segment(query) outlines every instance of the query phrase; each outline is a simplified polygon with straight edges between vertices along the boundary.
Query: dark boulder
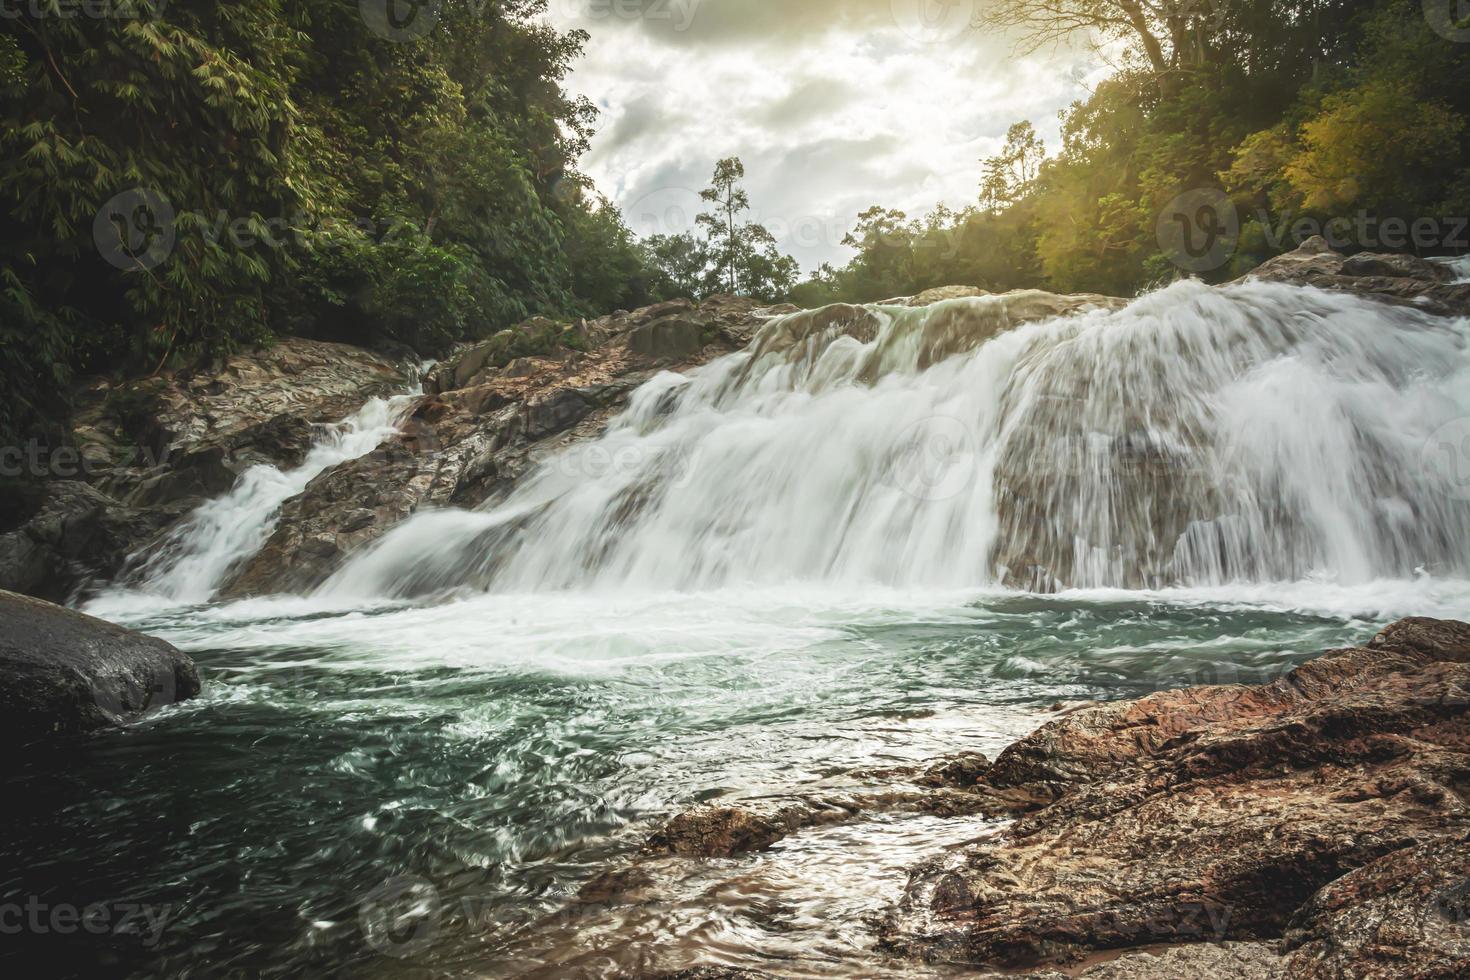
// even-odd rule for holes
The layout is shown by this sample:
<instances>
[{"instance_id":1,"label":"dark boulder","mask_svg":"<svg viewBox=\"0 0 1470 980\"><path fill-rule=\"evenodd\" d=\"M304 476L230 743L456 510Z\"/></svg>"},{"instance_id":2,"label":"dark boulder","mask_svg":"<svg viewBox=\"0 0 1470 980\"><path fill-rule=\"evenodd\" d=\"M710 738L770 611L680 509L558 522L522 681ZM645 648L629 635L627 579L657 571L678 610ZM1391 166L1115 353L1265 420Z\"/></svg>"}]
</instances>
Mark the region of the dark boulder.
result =
<instances>
[{"instance_id":1,"label":"dark boulder","mask_svg":"<svg viewBox=\"0 0 1470 980\"><path fill-rule=\"evenodd\" d=\"M137 719L152 710L197 696L202 686L193 661L168 643L45 602L0 591L0 729L11 737L29 741L55 735L83 733Z\"/></svg>"}]
</instances>

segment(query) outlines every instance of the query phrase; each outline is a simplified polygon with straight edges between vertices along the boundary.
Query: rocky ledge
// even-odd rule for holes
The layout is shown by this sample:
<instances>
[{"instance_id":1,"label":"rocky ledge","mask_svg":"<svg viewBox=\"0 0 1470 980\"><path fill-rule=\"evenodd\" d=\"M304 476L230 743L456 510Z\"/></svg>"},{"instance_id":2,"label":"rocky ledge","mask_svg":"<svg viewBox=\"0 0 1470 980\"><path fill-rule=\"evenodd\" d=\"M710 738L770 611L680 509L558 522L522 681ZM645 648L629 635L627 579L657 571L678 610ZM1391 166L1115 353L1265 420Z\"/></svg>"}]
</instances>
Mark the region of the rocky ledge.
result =
<instances>
[{"instance_id":1,"label":"rocky ledge","mask_svg":"<svg viewBox=\"0 0 1470 980\"><path fill-rule=\"evenodd\" d=\"M54 735L77 734L136 720L154 709L193 698L200 692L200 678L191 659L167 643L42 601L0 591L0 729L11 739L27 742Z\"/></svg>"},{"instance_id":2,"label":"rocky ledge","mask_svg":"<svg viewBox=\"0 0 1470 980\"><path fill-rule=\"evenodd\" d=\"M1004 751L993 763L969 755L907 772L853 774L866 788L835 793L820 788L781 799L705 805L679 815L651 837L636 863L588 884L582 899L597 903L641 901L669 860L706 862L762 849L804 831L892 810L919 811L973 824L964 839L912 869L899 899L875 924L874 945L894 959L1035 976L1134 977L1465 977L1470 969L1470 624L1411 618L1387 628L1363 647L1331 651L1269 685L1196 688L1072 710Z\"/></svg>"}]
</instances>

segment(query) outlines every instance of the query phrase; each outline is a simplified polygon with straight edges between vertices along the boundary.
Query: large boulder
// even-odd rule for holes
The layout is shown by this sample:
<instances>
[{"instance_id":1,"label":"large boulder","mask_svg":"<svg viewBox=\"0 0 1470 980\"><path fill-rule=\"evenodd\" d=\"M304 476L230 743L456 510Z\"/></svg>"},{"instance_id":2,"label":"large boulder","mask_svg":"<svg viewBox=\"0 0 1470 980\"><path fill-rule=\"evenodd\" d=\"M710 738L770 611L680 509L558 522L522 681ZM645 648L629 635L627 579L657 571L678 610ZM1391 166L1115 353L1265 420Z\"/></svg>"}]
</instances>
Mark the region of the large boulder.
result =
<instances>
[{"instance_id":1,"label":"large boulder","mask_svg":"<svg viewBox=\"0 0 1470 980\"><path fill-rule=\"evenodd\" d=\"M84 733L111 725L134 721L150 711L195 697L202 689L198 673L191 659L167 643L42 601L0 591L0 729L13 739L32 740L54 735Z\"/></svg>"},{"instance_id":2,"label":"large boulder","mask_svg":"<svg viewBox=\"0 0 1470 980\"><path fill-rule=\"evenodd\" d=\"M150 509L129 508L84 482L68 480L45 484L38 508L19 525L0 535L0 589L64 603L87 581L109 579L121 572L131 554L182 513L178 508L162 507Z\"/></svg>"},{"instance_id":3,"label":"large boulder","mask_svg":"<svg viewBox=\"0 0 1470 980\"><path fill-rule=\"evenodd\" d=\"M982 966L1010 968L1069 963L1103 951L1163 944L1277 939L1294 920L1300 948L1339 958L1335 967L1291 975L1372 976L1370 925L1398 915L1393 906L1359 912L1362 924L1322 915L1357 903L1320 890L1399 851L1460 846L1470 828L1470 808L1462 793L1470 778L1470 624L1412 621L1386 630L1368 647L1334 652L1271 684L1254 687L1225 686L1164 693L1138 702L1079 711L1046 727L1004 752L983 779L993 787L1032 786L1056 802L1020 818L1004 835L936 859L916 870L883 935L889 950ZM1462 956L1463 944L1440 943L1436 958ZM1428 883L1406 894L1427 896Z\"/></svg>"},{"instance_id":4,"label":"large boulder","mask_svg":"<svg viewBox=\"0 0 1470 980\"><path fill-rule=\"evenodd\" d=\"M1296 250L1268 260L1244 278L1287 283L1358 294L1396 304L1409 304L1435 314L1450 316L1470 316L1470 284L1455 284L1453 271L1444 265L1401 254L1362 253L1349 257L1334 250L1324 238L1318 235L1305 242Z\"/></svg>"}]
</instances>

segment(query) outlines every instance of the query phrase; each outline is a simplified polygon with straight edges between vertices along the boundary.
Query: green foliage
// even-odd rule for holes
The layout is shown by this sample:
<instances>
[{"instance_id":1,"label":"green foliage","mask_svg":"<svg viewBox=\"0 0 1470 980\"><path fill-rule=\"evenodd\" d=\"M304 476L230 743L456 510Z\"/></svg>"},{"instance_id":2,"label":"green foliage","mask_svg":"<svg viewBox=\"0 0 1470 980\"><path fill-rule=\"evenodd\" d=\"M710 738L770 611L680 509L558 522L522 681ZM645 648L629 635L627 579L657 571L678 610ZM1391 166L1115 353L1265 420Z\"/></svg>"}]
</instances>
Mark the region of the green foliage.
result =
<instances>
[{"instance_id":1,"label":"green foliage","mask_svg":"<svg viewBox=\"0 0 1470 980\"><path fill-rule=\"evenodd\" d=\"M579 316L636 301L648 293L643 255L614 209L586 194L574 167L596 111L560 86L587 35L554 31L537 21L545 0L446 1L428 35L397 44L372 33L355 0L262 0L250 3L174 0L137 4L134 17L30 16L4 19L0 42L0 174L11 234L0 248L6 342L0 361L4 433L63 429L68 376L75 371L150 372L293 332L367 343L393 341L433 353L460 339L488 336L534 313ZM101 230L114 246L142 226L173 235L172 247L115 268L94 242L94 218L119 194L140 189L160 208L117 207L115 230L104 214Z\"/></svg>"},{"instance_id":2,"label":"green foliage","mask_svg":"<svg viewBox=\"0 0 1470 980\"><path fill-rule=\"evenodd\" d=\"M1304 216L1325 227L1332 220L1453 218L1470 212L1470 89L1457 82L1470 76L1470 45L1452 43L1433 32L1414 0L1238 0L1227 4L1169 0L1141 8L1124 0L1000 0L991 17L1038 42L1067 35L1084 23L1133 45L1124 69L1064 115L1060 152L1036 166L1043 149L1029 122L1012 126L1002 152L982 162L977 206L953 214L942 208L917 222L879 207L864 213L848 242L858 253L844 270L825 270L793 291L802 300L866 300L949 284L971 284L994 290L1033 287L1127 295L1184 273L1161 254L1157 220L1180 193L1199 188L1221 188L1232 197L1242 221L1234 258L1206 275L1217 281L1235 277L1297 243L1289 230ZM1345 243L1350 247L1386 247L1376 240ZM1429 251L1458 247L1447 241Z\"/></svg>"}]
</instances>

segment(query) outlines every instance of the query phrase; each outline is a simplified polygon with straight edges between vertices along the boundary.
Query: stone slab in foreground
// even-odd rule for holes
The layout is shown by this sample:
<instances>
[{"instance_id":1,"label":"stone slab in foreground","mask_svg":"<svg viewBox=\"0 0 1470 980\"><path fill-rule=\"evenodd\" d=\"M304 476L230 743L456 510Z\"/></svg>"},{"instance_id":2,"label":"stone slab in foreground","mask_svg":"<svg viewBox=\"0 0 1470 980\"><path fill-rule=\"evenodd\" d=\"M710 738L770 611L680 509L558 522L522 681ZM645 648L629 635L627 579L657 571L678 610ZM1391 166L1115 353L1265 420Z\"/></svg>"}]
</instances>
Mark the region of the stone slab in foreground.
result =
<instances>
[{"instance_id":1,"label":"stone slab in foreground","mask_svg":"<svg viewBox=\"0 0 1470 980\"><path fill-rule=\"evenodd\" d=\"M0 734L27 741L57 735L82 733L135 720L152 710L197 696L201 688L198 672L191 659L166 642L45 602L0 591Z\"/></svg>"}]
</instances>

